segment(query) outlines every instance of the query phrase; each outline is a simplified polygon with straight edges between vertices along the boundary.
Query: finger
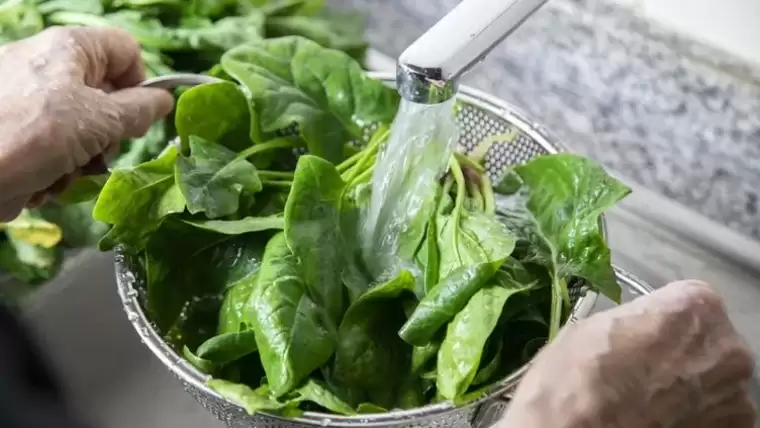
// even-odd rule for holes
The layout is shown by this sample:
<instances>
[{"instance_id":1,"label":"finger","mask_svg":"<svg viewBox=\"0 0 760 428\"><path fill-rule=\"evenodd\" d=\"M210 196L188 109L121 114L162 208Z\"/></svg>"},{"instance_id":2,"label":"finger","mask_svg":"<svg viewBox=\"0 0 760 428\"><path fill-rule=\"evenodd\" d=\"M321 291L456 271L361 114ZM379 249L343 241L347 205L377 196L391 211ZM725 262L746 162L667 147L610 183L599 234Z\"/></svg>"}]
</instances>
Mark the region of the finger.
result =
<instances>
[{"instance_id":1,"label":"finger","mask_svg":"<svg viewBox=\"0 0 760 428\"><path fill-rule=\"evenodd\" d=\"M25 207L31 209L37 208L45 202L47 193L46 191L39 191L34 194L26 203Z\"/></svg>"},{"instance_id":2,"label":"finger","mask_svg":"<svg viewBox=\"0 0 760 428\"><path fill-rule=\"evenodd\" d=\"M145 69L142 61L139 44L128 32L117 28L101 27L72 28L74 38L81 47L84 61L85 81L89 86L98 88L109 85L117 89L134 86L145 79Z\"/></svg>"},{"instance_id":3,"label":"finger","mask_svg":"<svg viewBox=\"0 0 760 428\"><path fill-rule=\"evenodd\" d=\"M108 172L107 165L111 163L121 152L121 142L116 142L107 147L105 152L104 152L102 160L106 168L100 173L104 173Z\"/></svg>"},{"instance_id":4,"label":"finger","mask_svg":"<svg viewBox=\"0 0 760 428\"><path fill-rule=\"evenodd\" d=\"M165 90L153 88L144 88L136 87L121 90L108 95L112 101L120 107L120 120L123 125L123 133L122 138L134 138L142 136L146 133L152 123L164 117L170 113L174 104L174 100L171 94Z\"/></svg>"},{"instance_id":5,"label":"finger","mask_svg":"<svg viewBox=\"0 0 760 428\"><path fill-rule=\"evenodd\" d=\"M0 202L0 222L7 222L11 221L17 217L25 206L29 199L29 195L25 196L21 196L15 197L10 200Z\"/></svg>"},{"instance_id":6,"label":"finger","mask_svg":"<svg viewBox=\"0 0 760 428\"><path fill-rule=\"evenodd\" d=\"M90 162L80 168L82 175L97 175L106 173L108 170L108 162L113 158L108 156L113 154L113 148L115 145L118 154L119 143L113 143L106 147L105 153L96 156L90 160ZM80 171L75 171L76 173Z\"/></svg>"}]
</instances>

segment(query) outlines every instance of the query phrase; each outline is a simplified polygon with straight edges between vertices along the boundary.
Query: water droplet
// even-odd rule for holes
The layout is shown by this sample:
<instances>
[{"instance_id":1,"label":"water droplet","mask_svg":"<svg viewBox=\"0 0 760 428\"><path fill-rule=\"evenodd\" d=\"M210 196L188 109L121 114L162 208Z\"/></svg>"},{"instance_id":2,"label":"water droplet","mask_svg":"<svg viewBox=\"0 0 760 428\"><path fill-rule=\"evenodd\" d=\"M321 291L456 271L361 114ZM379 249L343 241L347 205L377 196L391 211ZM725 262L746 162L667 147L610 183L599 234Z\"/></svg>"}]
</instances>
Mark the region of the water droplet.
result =
<instances>
[{"instance_id":1,"label":"water droplet","mask_svg":"<svg viewBox=\"0 0 760 428\"><path fill-rule=\"evenodd\" d=\"M130 322L134 322L138 320L139 318L139 314L135 313L137 312L127 311L127 318Z\"/></svg>"}]
</instances>

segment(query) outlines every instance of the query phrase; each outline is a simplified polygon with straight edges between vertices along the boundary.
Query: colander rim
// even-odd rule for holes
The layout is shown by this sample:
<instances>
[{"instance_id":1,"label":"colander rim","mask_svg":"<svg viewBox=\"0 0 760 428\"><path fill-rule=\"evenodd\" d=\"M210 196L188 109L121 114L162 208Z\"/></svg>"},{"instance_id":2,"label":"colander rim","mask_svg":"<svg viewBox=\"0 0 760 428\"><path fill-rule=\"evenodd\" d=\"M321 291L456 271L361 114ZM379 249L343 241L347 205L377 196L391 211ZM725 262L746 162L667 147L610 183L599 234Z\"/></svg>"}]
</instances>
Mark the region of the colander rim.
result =
<instances>
[{"instance_id":1,"label":"colander rim","mask_svg":"<svg viewBox=\"0 0 760 428\"><path fill-rule=\"evenodd\" d=\"M405 410L394 410L384 413L347 416L308 411L296 418L287 418L273 413L259 412L257 414L285 422L298 423L313 426L325 426L325 421L329 421L330 426L345 427L366 426L384 426L437 416L479 405L489 400L502 397L515 387L530 366L528 362L504 379L493 384L482 397L459 406L449 402L431 404L421 407ZM208 387L205 382L211 377L202 373L174 351L161 337L147 317L140 303L137 291L130 285L134 282L126 279L134 275L124 262L125 254L117 247L115 259L116 279L118 292L129 320L145 345L181 380L202 392L242 409ZM456 98L501 118L517 127L551 154L567 151L566 146L551 135L542 125L531 121L517 108L502 99L466 85L461 85ZM567 324L589 316L599 294L589 289L576 303ZM395 84L395 74L391 72L373 72L366 72L369 77L379 80L391 85ZM606 227L602 219L602 233L606 237Z\"/></svg>"}]
</instances>

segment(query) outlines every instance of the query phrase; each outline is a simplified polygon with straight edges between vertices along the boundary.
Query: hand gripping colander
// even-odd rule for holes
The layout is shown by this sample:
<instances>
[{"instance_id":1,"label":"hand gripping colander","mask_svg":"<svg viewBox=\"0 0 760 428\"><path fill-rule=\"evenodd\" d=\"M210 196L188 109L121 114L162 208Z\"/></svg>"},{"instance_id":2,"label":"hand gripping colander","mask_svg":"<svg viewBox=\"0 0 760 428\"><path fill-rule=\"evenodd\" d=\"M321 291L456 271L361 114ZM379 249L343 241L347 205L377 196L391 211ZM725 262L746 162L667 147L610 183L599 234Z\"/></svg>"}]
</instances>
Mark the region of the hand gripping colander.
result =
<instances>
[{"instance_id":1,"label":"hand gripping colander","mask_svg":"<svg viewBox=\"0 0 760 428\"><path fill-rule=\"evenodd\" d=\"M392 85L396 84L403 98L422 103L437 103L456 95L458 103L457 118L460 129L459 149L468 153L487 137L496 140L485 155L485 166L492 179L499 177L507 167L525 162L537 156L565 151L564 146L551 136L545 128L531 121L509 104L476 90L467 87L457 88L457 78L473 65L493 46L540 6L546 0L466 0L407 50L400 58L397 74L369 73L373 77ZM523 367L505 379L493 385L482 398L461 407L446 402L409 410L391 411L387 413L347 417L308 411L298 418L288 418L260 412L251 417L240 407L229 402L205 385L208 378L172 350L163 340L161 334L144 314L145 282L140 263L117 249L116 258L116 275L119 293L128 317L142 340L182 383L186 391L218 418L232 428L297 428L321 426L347 427L442 428L485 428L493 426L503 413L511 395L528 366ZM577 279L569 284L573 307L569 322L574 322L589 315L598 296ZM212 77L195 75L174 75L145 81L143 86L162 87L190 86L218 80ZM648 294L652 289L632 276L616 268L615 273L621 286L634 296Z\"/></svg>"}]
</instances>

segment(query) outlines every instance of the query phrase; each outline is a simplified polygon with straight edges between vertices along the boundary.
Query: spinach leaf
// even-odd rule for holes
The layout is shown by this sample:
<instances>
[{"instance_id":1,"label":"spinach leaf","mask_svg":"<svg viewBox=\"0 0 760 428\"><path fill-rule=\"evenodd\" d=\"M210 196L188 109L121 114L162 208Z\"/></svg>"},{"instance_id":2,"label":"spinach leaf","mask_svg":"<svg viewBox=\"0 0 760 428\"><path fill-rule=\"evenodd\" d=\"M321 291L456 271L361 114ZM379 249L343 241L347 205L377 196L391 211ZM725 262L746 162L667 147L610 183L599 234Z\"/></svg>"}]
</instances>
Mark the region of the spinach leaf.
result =
<instances>
[{"instance_id":1,"label":"spinach leaf","mask_svg":"<svg viewBox=\"0 0 760 428\"><path fill-rule=\"evenodd\" d=\"M296 167L293 183L285 208L285 236L288 246L299 262L298 266L301 277L307 286L315 303L326 310L333 322L337 325L344 310L343 287L341 281L341 272L345 264L345 255L341 247L340 220L340 201L345 185L335 167L328 162L315 156L305 155L300 158Z\"/></svg>"},{"instance_id":2,"label":"spinach leaf","mask_svg":"<svg viewBox=\"0 0 760 428\"><path fill-rule=\"evenodd\" d=\"M218 299L227 288L254 275L259 270L263 252L263 242L255 236L247 235L231 237L197 229L170 218L162 224L159 230L152 235L145 252L145 259L147 286L147 308L151 318L161 330L165 331L177 322L178 317L189 301L205 296L212 296ZM214 319L218 317L218 305ZM216 329L215 321L211 328Z\"/></svg>"},{"instance_id":3,"label":"spinach leaf","mask_svg":"<svg viewBox=\"0 0 760 428\"><path fill-rule=\"evenodd\" d=\"M549 269L553 285L553 306L550 337L554 337L560 327L563 301L569 306L569 299L565 282L567 278L575 276L587 279L595 288L614 301L619 301L621 292L611 267L610 252L600 230L599 218L602 213L630 193L630 189L609 175L600 167L588 159L570 154L560 154L539 157L508 172L495 187L497 210L500 219L521 241L522 260L541 264Z\"/></svg>"},{"instance_id":4,"label":"spinach leaf","mask_svg":"<svg viewBox=\"0 0 760 428\"><path fill-rule=\"evenodd\" d=\"M190 157L181 156L177 158L176 175L178 185L187 202L187 209L193 214L204 212L207 217L213 219L237 213L240 206L240 196L245 193L255 193L263 189L255 166L225 147L202 139L195 136L190 136Z\"/></svg>"},{"instance_id":5,"label":"spinach leaf","mask_svg":"<svg viewBox=\"0 0 760 428\"><path fill-rule=\"evenodd\" d=\"M435 225L439 227L438 240L438 247L447 249L440 252L439 261L439 277L444 278L460 267L496 260L506 259L512 252L515 247L516 240L507 228L496 219L483 213L469 212L462 212L458 215L439 216Z\"/></svg>"},{"instance_id":6,"label":"spinach leaf","mask_svg":"<svg viewBox=\"0 0 760 428\"><path fill-rule=\"evenodd\" d=\"M263 32L264 19L261 14L253 13L242 16L227 17L214 22L197 20L191 23L186 22L181 27L167 27L159 20L137 10L121 10L105 15L99 15L70 11L61 11L50 14L46 19L51 23L59 25L79 25L93 27L117 27L127 31L138 40L143 48L165 51L178 51L193 50L197 51L212 50L224 51L252 40L261 39Z\"/></svg>"},{"instance_id":7,"label":"spinach leaf","mask_svg":"<svg viewBox=\"0 0 760 428\"><path fill-rule=\"evenodd\" d=\"M15 241L22 241L30 245L37 246L44 248L52 248L62 240L62 231L58 226L46 220L35 210L24 209L15 219L9 222L0 222L0 231L5 231L9 238Z\"/></svg>"},{"instance_id":8,"label":"spinach leaf","mask_svg":"<svg viewBox=\"0 0 760 428\"><path fill-rule=\"evenodd\" d=\"M281 412L289 408L294 409L298 407L298 402L288 401L280 402L272 394L268 386L264 385L256 389L253 389L243 384L235 383L220 379L211 379L207 383L210 388L231 402L241 407L247 411L250 416L258 412Z\"/></svg>"},{"instance_id":9,"label":"spinach leaf","mask_svg":"<svg viewBox=\"0 0 760 428\"><path fill-rule=\"evenodd\" d=\"M62 260L62 252L60 247L46 247L32 244L21 239L8 237L6 241L0 241L0 271L6 272L15 278L29 285L37 285L54 277L59 271ZM27 289L19 291L0 289L0 294L13 300Z\"/></svg>"},{"instance_id":10,"label":"spinach leaf","mask_svg":"<svg viewBox=\"0 0 760 428\"><path fill-rule=\"evenodd\" d=\"M8 0L0 4L0 43L5 43L19 40L34 35L43 29L44 22L41 14L32 0Z\"/></svg>"},{"instance_id":11,"label":"spinach leaf","mask_svg":"<svg viewBox=\"0 0 760 428\"><path fill-rule=\"evenodd\" d=\"M350 306L340 325L335 358L335 375L348 386L361 388L371 391L388 390L392 393L399 386L407 372L411 348L398 337L397 330L403 324L405 317L399 301L406 293L413 294L414 278L408 271L403 271L394 278L371 289Z\"/></svg>"},{"instance_id":12,"label":"spinach leaf","mask_svg":"<svg viewBox=\"0 0 760 428\"><path fill-rule=\"evenodd\" d=\"M389 411L387 409L375 404L371 403L361 403L357 409L357 414L376 414L385 413Z\"/></svg>"},{"instance_id":13,"label":"spinach leaf","mask_svg":"<svg viewBox=\"0 0 760 428\"><path fill-rule=\"evenodd\" d=\"M109 231L109 226L92 218L92 212L95 205L95 201L87 201L73 204L65 205L53 201L40 207L39 211L45 219L57 225L61 229L63 242L70 247L87 247L96 245L103 236Z\"/></svg>"},{"instance_id":14,"label":"spinach leaf","mask_svg":"<svg viewBox=\"0 0 760 428\"><path fill-rule=\"evenodd\" d=\"M101 192L93 211L93 217L97 220L114 226L101 243L101 249L109 249L115 244L125 244L135 251L141 250L152 233L158 229L161 219L170 214L183 212L185 208L185 200L174 179L174 169L178 153L175 147L170 147L163 155L156 159L142 164L133 168L117 169L112 172Z\"/></svg>"},{"instance_id":15,"label":"spinach leaf","mask_svg":"<svg viewBox=\"0 0 760 428\"><path fill-rule=\"evenodd\" d=\"M14 220L6 223L0 223L0 232L5 232L5 241L0 233L0 271L6 271L15 278L28 284L38 284L52 278L59 270L62 259L62 250L55 246L61 242L62 232L58 226L45 220L37 210L24 209ZM1 294L8 298L12 299L28 290L24 287L17 287L22 289L17 291L13 290L2 290Z\"/></svg>"},{"instance_id":16,"label":"spinach leaf","mask_svg":"<svg viewBox=\"0 0 760 428\"><path fill-rule=\"evenodd\" d=\"M493 379L501 366L503 343L500 336L496 335L497 336L492 335L489 339L492 348L496 348L491 353L490 357L486 357L489 347L488 343L486 346L486 350L484 355L488 360L481 359L481 362L477 373L471 384L475 386L485 384Z\"/></svg>"},{"instance_id":17,"label":"spinach leaf","mask_svg":"<svg viewBox=\"0 0 760 428\"><path fill-rule=\"evenodd\" d=\"M425 346L437 331L463 309L472 296L492 277L504 260L502 259L458 268L436 285L420 302L410 317L398 332L401 338L408 343L417 346Z\"/></svg>"},{"instance_id":18,"label":"spinach leaf","mask_svg":"<svg viewBox=\"0 0 760 428\"><path fill-rule=\"evenodd\" d=\"M227 235L236 235L267 230L283 229L285 225L285 220L283 216L278 215L263 217L247 217L237 220L181 220L185 223L200 229Z\"/></svg>"},{"instance_id":19,"label":"spinach leaf","mask_svg":"<svg viewBox=\"0 0 760 428\"><path fill-rule=\"evenodd\" d=\"M250 132L252 122L248 102L238 86L231 82L218 82L205 84L193 87L184 92L177 101L175 120L175 125L184 147L189 147L190 141L190 136L196 136L208 141L214 141L235 152L239 152L249 147L252 143Z\"/></svg>"},{"instance_id":20,"label":"spinach leaf","mask_svg":"<svg viewBox=\"0 0 760 428\"><path fill-rule=\"evenodd\" d=\"M257 347L254 330L246 330L246 331L227 333L222 334L212 337L201 344L194 355L193 361L204 361L196 366L203 371L210 372L215 369L237 360L256 351ZM183 353L187 356L187 351Z\"/></svg>"},{"instance_id":21,"label":"spinach leaf","mask_svg":"<svg viewBox=\"0 0 760 428\"><path fill-rule=\"evenodd\" d=\"M186 201L188 211L193 214L204 212L208 218L213 219L234 214L239 210L240 198L243 193L255 193L263 189L255 167L244 159L239 158L237 154L222 146L200 138L196 136L190 136L190 157L181 156L177 158L176 167L176 179L179 187Z\"/></svg>"},{"instance_id":22,"label":"spinach leaf","mask_svg":"<svg viewBox=\"0 0 760 428\"><path fill-rule=\"evenodd\" d=\"M454 318L448 326L446 336L441 345L437 362L437 385L438 393L447 400L453 400L463 395L471 385L477 373L486 343L498 322L505 303L511 295L527 290L530 286L525 286L509 288L498 285L491 285L481 289L474 294L467 304Z\"/></svg>"},{"instance_id":23,"label":"spinach leaf","mask_svg":"<svg viewBox=\"0 0 760 428\"><path fill-rule=\"evenodd\" d=\"M55 12L64 11L86 13L98 15L102 15L104 12L103 0L45 0L37 1L40 13L47 15Z\"/></svg>"},{"instance_id":24,"label":"spinach leaf","mask_svg":"<svg viewBox=\"0 0 760 428\"><path fill-rule=\"evenodd\" d=\"M314 370L326 363L334 351L336 340L336 327L323 307L319 306L312 298L307 287L299 273L297 261L287 245L284 233L278 233L271 238L266 248L262 265L248 303L248 315L255 331L262 362L272 391L277 398L289 393Z\"/></svg>"},{"instance_id":25,"label":"spinach leaf","mask_svg":"<svg viewBox=\"0 0 760 428\"><path fill-rule=\"evenodd\" d=\"M227 287L219 313L219 318L217 330L217 334L237 333L252 326L246 323L249 319L245 312L250 295L256 282L255 277L256 273L252 273L243 277ZM257 272L257 269L252 268L249 272ZM251 260L255 263L255 259Z\"/></svg>"},{"instance_id":26,"label":"spinach leaf","mask_svg":"<svg viewBox=\"0 0 760 428\"><path fill-rule=\"evenodd\" d=\"M225 71L247 88L262 133L270 138L276 133L297 124L300 133L310 153L336 163L343 158L343 146L347 141L362 139L365 126L374 123L390 123L395 115L399 98L396 91L367 76L358 63L342 52L325 48L310 40L298 37L284 37L255 42L232 49L223 55L221 63Z\"/></svg>"},{"instance_id":27,"label":"spinach leaf","mask_svg":"<svg viewBox=\"0 0 760 428\"><path fill-rule=\"evenodd\" d=\"M288 16L276 16L266 19L265 31L268 38L273 38L287 36L301 36L314 41L327 48L342 50L358 61L363 61L367 46L363 36L364 30L363 16L355 13L327 13L323 12L315 16L294 15Z\"/></svg>"},{"instance_id":28,"label":"spinach leaf","mask_svg":"<svg viewBox=\"0 0 760 428\"><path fill-rule=\"evenodd\" d=\"M405 379L400 388L396 407L403 409L412 409L424 406L426 404L426 400L424 396L422 384L419 378L415 376L409 375Z\"/></svg>"},{"instance_id":29,"label":"spinach leaf","mask_svg":"<svg viewBox=\"0 0 760 428\"><path fill-rule=\"evenodd\" d=\"M333 394L325 384L313 379L309 379L304 385L297 389L297 393L301 399L315 403L328 410L335 413L345 415L355 415L356 411L349 405Z\"/></svg>"},{"instance_id":30,"label":"spinach leaf","mask_svg":"<svg viewBox=\"0 0 760 428\"><path fill-rule=\"evenodd\" d=\"M413 347L411 369L412 373L420 374L428 367L428 363L436 356L440 348L441 343L436 341L430 341L429 343L423 346L417 346Z\"/></svg>"}]
</instances>

